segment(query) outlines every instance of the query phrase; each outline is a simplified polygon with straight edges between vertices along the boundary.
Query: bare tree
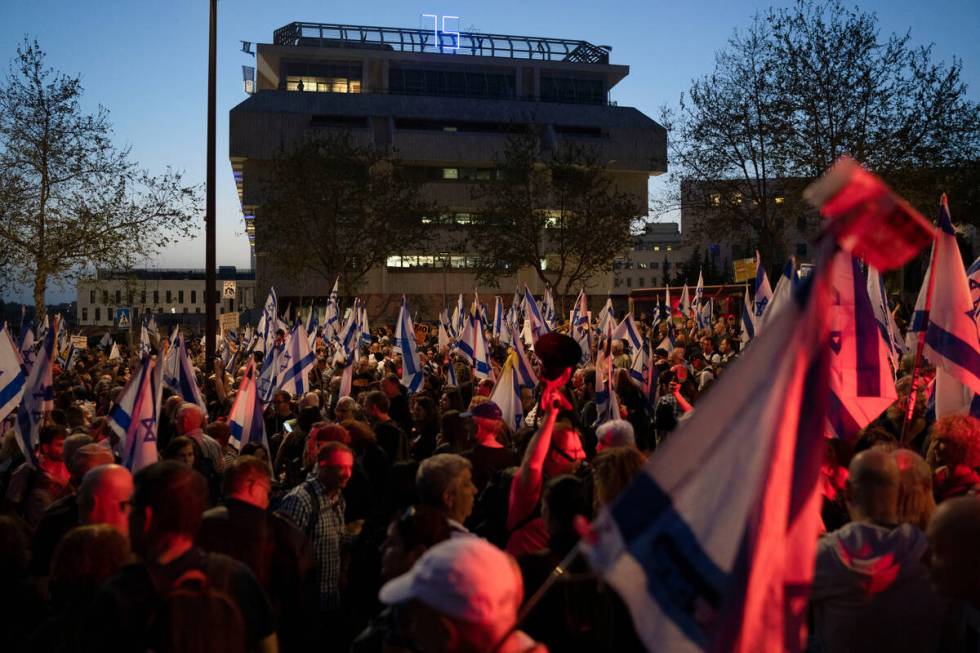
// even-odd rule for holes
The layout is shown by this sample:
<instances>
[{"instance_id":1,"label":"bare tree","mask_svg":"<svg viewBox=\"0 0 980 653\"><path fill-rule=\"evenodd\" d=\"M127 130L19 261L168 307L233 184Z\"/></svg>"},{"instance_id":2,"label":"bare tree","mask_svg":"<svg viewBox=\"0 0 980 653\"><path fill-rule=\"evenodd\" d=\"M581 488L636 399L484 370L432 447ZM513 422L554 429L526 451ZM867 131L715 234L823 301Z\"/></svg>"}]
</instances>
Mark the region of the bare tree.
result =
<instances>
[{"instance_id":1,"label":"bare tree","mask_svg":"<svg viewBox=\"0 0 980 653\"><path fill-rule=\"evenodd\" d=\"M270 230L267 237L262 238L262 252L268 262L287 278L298 279L313 273L329 281L340 275L343 295L354 294L370 269L387 262L388 257L419 247L425 234L421 217L434 209L422 196L422 184L397 173L397 161L381 150L356 144L348 132L334 132L300 144L274 161L266 184L263 203L259 208L258 228Z\"/></svg>"},{"instance_id":2,"label":"bare tree","mask_svg":"<svg viewBox=\"0 0 980 653\"><path fill-rule=\"evenodd\" d=\"M931 47L913 48L909 34L881 36L875 14L845 8L838 0L798 0L794 5L755 16L748 28L737 30L717 57L713 72L694 80L677 108L664 111L670 138L672 176L679 190L657 199L660 212L683 201L687 208L704 212L702 233L750 240L770 259L776 255L786 225L806 210L799 202L799 190L822 172L840 155L849 152L931 214L940 190L975 189L980 157L980 105L968 99L958 59L948 64L933 62Z\"/></svg>"},{"instance_id":3,"label":"bare tree","mask_svg":"<svg viewBox=\"0 0 980 653\"><path fill-rule=\"evenodd\" d=\"M471 235L470 246L480 255L481 265L478 275L481 280L494 286L499 277L513 275L521 266L533 269L540 280L556 289L562 297L577 293L578 287L597 272L609 269L614 258L633 244L633 231L645 210L630 194L617 190L611 177L593 151L571 145L560 146L547 157L541 156L536 138L530 133L511 137L497 165L498 181L477 186L473 195L480 205L480 218Z\"/></svg>"},{"instance_id":4,"label":"bare tree","mask_svg":"<svg viewBox=\"0 0 980 653\"><path fill-rule=\"evenodd\" d=\"M5 84L0 89L0 249L4 252L8 280L32 284L38 315L44 310L44 295L50 281L73 279L97 266L127 268L193 232L199 197L197 188L182 186L181 174L171 170L154 177L129 160L129 150L114 147L107 111L101 107L92 115L83 114L78 103L83 91L78 78L66 76L44 66L45 55L36 42L24 41L11 65Z\"/></svg>"}]
</instances>

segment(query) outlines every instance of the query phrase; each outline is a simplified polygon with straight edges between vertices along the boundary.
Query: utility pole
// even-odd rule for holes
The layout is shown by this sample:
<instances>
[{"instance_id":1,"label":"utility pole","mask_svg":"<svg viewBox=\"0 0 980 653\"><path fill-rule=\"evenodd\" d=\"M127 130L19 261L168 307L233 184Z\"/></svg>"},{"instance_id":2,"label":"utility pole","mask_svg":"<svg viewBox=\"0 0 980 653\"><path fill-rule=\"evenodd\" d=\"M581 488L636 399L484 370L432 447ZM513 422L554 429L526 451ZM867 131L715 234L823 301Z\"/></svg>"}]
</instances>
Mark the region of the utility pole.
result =
<instances>
[{"instance_id":1,"label":"utility pole","mask_svg":"<svg viewBox=\"0 0 980 653\"><path fill-rule=\"evenodd\" d=\"M205 351L206 373L213 373L216 344L216 300L216 190L215 186L216 152L216 44L217 0L210 0L208 83L207 152L206 173L206 213L205 217L206 243L206 283L205 287L206 303Z\"/></svg>"}]
</instances>

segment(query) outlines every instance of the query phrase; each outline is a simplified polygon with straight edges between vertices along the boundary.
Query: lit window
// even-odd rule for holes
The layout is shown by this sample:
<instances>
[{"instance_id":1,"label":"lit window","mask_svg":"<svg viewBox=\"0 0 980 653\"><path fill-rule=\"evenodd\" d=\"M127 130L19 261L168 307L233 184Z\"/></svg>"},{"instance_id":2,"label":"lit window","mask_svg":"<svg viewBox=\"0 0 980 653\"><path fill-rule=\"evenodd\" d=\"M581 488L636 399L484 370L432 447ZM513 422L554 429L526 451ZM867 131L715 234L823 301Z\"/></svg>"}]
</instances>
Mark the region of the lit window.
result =
<instances>
[{"instance_id":1,"label":"lit window","mask_svg":"<svg viewBox=\"0 0 980 653\"><path fill-rule=\"evenodd\" d=\"M741 192L737 192L732 194L731 199L733 204L740 205L743 200L743 196Z\"/></svg>"},{"instance_id":2,"label":"lit window","mask_svg":"<svg viewBox=\"0 0 980 653\"><path fill-rule=\"evenodd\" d=\"M671 246L667 246L666 249L667 252L672 251L672 247Z\"/></svg>"},{"instance_id":3,"label":"lit window","mask_svg":"<svg viewBox=\"0 0 980 653\"><path fill-rule=\"evenodd\" d=\"M442 168L442 178L449 180L459 180L459 168Z\"/></svg>"},{"instance_id":4,"label":"lit window","mask_svg":"<svg viewBox=\"0 0 980 653\"><path fill-rule=\"evenodd\" d=\"M449 132L456 132L458 131L457 127L451 126L444 126L442 131Z\"/></svg>"},{"instance_id":5,"label":"lit window","mask_svg":"<svg viewBox=\"0 0 980 653\"><path fill-rule=\"evenodd\" d=\"M785 200L785 198L781 196L778 196L774 198L775 205L776 204L783 204Z\"/></svg>"},{"instance_id":6,"label":"lit window","mask_svg":"<svg viewBox=\"0 0 980 653\"><path fill-rule=\"evenodd\" d=\"M654 245L653 247L653 251L660 251L660 249L661 249L659 245Z\"/></svg>"},{"instance_id":7,"label":"lit window","mask_svg":"<svg viewBox=\"0 0 980 653\"><path fill-rule=\"evenodd\" d=\"M709 201L712 206L720 206L721 200L721 195L718 193L714 193L709 196Z\"/></svg>"},{"instance_id":8,"label":"lit window","mask_svg":"<svg viewBox=\"0 0 980 653\"><path fill-rule=\"evenodd\" d=\"M402 262L402 257L398 256L389 256L386 263L387 267L392 268L398 268L403 267Z\"/></svg>"},{"instance_id":9,"label":"lit window","mask_svg":"<svg viewBox=\"0 0 980 653\"><path fill-rule=\"evenodd\" d=\"M360 93L361 87L361 80L354 80L343 77L292 76L287 76L286 85L286 91L320 92L343 93Z\"/></svg>"}]
</instances>

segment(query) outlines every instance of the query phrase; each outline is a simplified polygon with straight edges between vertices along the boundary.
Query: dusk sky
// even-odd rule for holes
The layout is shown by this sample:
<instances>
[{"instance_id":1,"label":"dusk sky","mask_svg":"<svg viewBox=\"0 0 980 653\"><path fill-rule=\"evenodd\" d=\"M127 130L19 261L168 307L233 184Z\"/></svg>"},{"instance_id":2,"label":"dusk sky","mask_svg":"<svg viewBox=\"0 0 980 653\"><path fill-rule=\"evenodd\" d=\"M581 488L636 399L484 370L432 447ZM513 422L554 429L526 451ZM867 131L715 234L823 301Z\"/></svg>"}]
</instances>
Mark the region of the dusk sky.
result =
<instances>
[{"instance_id":1,"label":"dusk sky","mask_svg":"<svg viewBox=\"0 0 980 653\"><path fill-rule=\"evenodd\" d=\"M399 27L418 27L421 13L459 16L462 30L581 39L612 47L611 63L630 65L630 75L612 91L612 99L656 118L663 104L675 102L693 78L711 71L714 55L735 29L749 24L752 14L773 4L765 1L637 2L558 2L553 0L480 2L420 0L416 2L367 0L344 3L316 1L223 0L219 1L217 177L218 264L249 267L248 246L228 158L228 111L244 99L241 65L254 65L254 59L240 52L240 40L271 42L273 30L296 20ZM208 1L204 0L0 0L0 57L5 69L25 35L37 39L48 55L48 64L61 72L81 76L84 89L83 107L90 112L99 104L108 108L118 146L131 146L133 159L154 173L169 165L184 172L189 183L203 183L205 162ZM935 43L934 59L950 61L953 56L961 58L971 98L980 99L980 3L976 0L893 0L858 3L861 8L878 12L882 32L910 30L915 45ZM204 246L203 236L167 251L146 266L203 268ZM73 288L49 290L49 302L74 299ZM28 292L5 299L28 300Z\"/></svg>"}]
</instances>

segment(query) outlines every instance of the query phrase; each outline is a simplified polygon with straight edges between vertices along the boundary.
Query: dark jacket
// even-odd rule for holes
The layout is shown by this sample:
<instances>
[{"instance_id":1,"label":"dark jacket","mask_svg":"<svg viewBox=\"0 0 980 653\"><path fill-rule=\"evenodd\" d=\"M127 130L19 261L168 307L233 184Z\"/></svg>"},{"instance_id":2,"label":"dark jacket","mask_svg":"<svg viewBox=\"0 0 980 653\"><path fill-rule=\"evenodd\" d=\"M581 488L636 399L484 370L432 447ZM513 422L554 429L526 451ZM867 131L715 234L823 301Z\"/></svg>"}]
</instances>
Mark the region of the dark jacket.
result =
<instances>
[{"instance_id":1,"label":"dark jacket","mask_svg":"<svg viewBox=\"0 0 980 653\"><path fill-rule=\"evenodd\" d=\"M225 554L245 564L255 575L269 599L277 627L281 651L308 650L316 631L316 610L319 601L315 558L310 544L304 533L285 518L241 501L229 499L226 504L207 511L204 515L197 537L197 544L207 551Z\"/></svg>"}]
</instances>

